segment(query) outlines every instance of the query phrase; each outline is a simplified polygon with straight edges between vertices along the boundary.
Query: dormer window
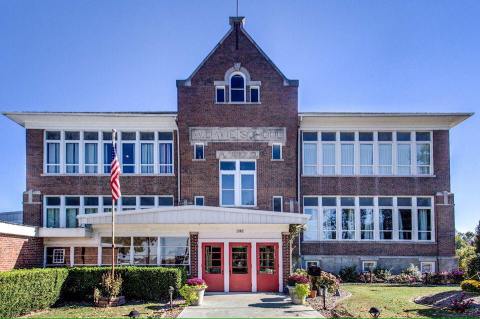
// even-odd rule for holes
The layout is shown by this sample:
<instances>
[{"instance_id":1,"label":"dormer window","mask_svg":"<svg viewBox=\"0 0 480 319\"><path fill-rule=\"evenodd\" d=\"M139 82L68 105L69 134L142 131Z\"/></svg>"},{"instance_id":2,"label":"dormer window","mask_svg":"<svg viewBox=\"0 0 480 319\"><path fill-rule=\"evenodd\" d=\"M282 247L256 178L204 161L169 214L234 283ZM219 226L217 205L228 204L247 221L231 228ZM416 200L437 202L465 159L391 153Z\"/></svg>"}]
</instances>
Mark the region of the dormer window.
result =
<instances>
[{"instance_id":1,"label":"dormer window","mask_svg":"<svg viewBox=\"0 0 480 319\"><path fill-rule=\"evenodd\" d=\"M253 103L259 103L260 101L260 90L259 86L250 86L250 102Z\"/></svg>"},{"instance_id":2,"label":"dormer window","mask_svg":"<svg viewBox=\"0 0 480 319\"><path fill-rule=\"evenodd\" d=\"M237 102L244 103L245 101L245 79L242 73L233 73L230 79L230 102L237 103Z\"/></svg>"}]
</instances>

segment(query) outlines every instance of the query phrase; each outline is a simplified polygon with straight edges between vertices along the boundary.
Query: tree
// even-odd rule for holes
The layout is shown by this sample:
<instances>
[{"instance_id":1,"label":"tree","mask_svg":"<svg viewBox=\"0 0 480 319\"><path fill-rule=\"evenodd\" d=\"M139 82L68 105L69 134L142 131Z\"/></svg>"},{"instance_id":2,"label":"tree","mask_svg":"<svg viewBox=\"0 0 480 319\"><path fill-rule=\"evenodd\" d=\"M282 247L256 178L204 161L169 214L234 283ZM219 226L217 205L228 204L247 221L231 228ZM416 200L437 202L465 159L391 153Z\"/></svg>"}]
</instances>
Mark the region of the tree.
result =
<instances>
[{"instance_id":1,"label":"tree","mask_svg":"<svg viewBox=\"0 0 480 319\"><path fill-rule=\"evenodd\" d=\"M478 254L480 254L480 220L476 228L475 233L474 243L475 251Z\"/></svg>"}]
</instances>

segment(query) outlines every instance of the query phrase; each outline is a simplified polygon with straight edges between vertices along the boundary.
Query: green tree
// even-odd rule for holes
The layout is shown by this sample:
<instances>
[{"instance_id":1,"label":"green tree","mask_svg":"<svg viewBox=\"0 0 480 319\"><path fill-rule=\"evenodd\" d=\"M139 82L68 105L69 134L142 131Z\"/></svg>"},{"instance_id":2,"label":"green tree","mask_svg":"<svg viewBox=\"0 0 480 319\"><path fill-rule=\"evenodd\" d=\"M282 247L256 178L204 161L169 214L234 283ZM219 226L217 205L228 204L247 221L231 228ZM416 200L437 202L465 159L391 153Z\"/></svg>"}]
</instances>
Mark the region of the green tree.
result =
<instances>
[{"instance_id":1,"label":"green tree","mask_svg":"<svg viewBox=\"0 0 480 319\"><path fill-rule=\"evenodd\" d=\"M476 228L475 233L474 243L475 251L478 254L480 254L480 220Z\"/></svg>"},{"instance_id":2,"label":"green tree","mask_svg":"<svg viewBox=\"0 0 480 319\"><path fill-rule=\"evenodd\" d=\"M468 274L469 270L469 264L470 266L472 260L476 257L475 249L472 245L467 245L462 248L458 249L457 249L456 253L459 259L459 268Z\"/></svg>"}]
</instances>

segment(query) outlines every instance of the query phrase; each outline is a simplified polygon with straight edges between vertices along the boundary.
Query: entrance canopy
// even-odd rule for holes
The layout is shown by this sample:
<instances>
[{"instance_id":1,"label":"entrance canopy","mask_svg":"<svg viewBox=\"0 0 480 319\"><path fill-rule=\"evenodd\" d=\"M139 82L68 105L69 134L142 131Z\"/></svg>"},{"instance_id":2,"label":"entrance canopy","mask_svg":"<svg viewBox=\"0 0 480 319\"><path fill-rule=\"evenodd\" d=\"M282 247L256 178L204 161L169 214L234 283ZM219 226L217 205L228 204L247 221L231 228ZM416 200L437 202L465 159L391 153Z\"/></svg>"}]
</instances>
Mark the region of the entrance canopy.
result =
<instances>
[{"instance_id":1,"label":"entrance canopy","mask_svg":"<svg viewBox=\"0 0 480 319\"><path fill-rule=\"evenodd\" d=\"M310 216L302 214L294 213L276 212L260 210L235 208L200 206L175 206L173 207L159 207L148 209L115 212L115 220L116 224L305 224L308 220ZM98 213L96 214L84 214L77 217L81 224L90 224L94 225L107 224L111 224L111 213Z\"/></svg>"}]
</instances>

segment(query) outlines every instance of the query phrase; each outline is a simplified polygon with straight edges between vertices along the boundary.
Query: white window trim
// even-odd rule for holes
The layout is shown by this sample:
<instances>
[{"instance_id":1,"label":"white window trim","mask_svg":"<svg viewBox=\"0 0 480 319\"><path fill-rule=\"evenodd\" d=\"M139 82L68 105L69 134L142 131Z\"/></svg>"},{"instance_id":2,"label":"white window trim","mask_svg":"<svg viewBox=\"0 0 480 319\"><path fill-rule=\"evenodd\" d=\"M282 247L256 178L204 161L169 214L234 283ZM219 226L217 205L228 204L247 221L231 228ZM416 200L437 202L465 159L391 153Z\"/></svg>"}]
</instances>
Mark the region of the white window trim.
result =
<instances>
[{"instance_id":1,"label":"white window trim","mask_svg":"<svg viewBox=\"0 0 480 319\"><path fill-rule=\"evenodd\" d=\"M430 265L431 269L431 271L427 273L435 273L436 269L435 268L435 262L433 261L423 261L421 262L420 263L420 271L421 273L425 273L424 269L423 271L424 266L429 265Z\"/></svg>"},{"instance_id":2,"label":"white window trim","mask_svg":"<svg viewBox=\"0 0 480 319\"><path fill-rule=\"evenodd\" d=\"M45 130L44 135L43 148L44 152L43 161L43 171L42 176L108 176L110 173L104 173L104 167L108 165L104 163L104 144L112 144L111 140L103 140L103 133L109 130L73 130L65 129L63 130ZM146 176L156 175L161 176L175 176L175 154L174 131L168 130L151 130L147 129L137 130L127 130L118 131L117 138L117 156L121 166L122 175L127 176L141 175ZM154 169L153 173L141 173L141 143L154 143ZM79 143L79 161L78 165L79 173L66 173L66 143L73 143ZM60 154L59 173L47 173L47 166L57 164L47 164L47 143L59 143L59 150ZM97 143L97 173L85 173L85 143ZM171 167L172 173L160 173L160 166L159 153L159 143L164 143L171 144L172 152L172 164L167 164ZM122 161L123 151L122 146L125 142L134 144L135 156L134 173L123 173L123 165ZM80 140L70 141L65 140L65 131L72 131L80 133ZM132 132L136 134L136 140L121 140L121 132ZM46 132L60 132L60 140L46 140ZM98 132L98 140L84 140L84 132ZM140 132L150 132L154 133L154 140L140 140ZM167 132L172 133L172 140L162 140L157 137L160 132Z\"/></svg>"},{"instance_id":3,"label":"white window trim","mask_svg":"<svg viewBox=\"0 0 480 319\"><path fill-rule=\"evenodd\" d=\"M249 86L250 90L250 103L255 104L259 104L261 103L260 86L256 85L251 85ZM251 99L251 94L252 88L258 90L258 101L256 102L252 102Z\"/></svg>"},{"instance_id":4,"label":"white window trim","mask_svg":"<svg viewBox=\"0 0 480 319\"><path fill-rule=\"evenodd\" d=\"M366 260L362 261L362 272L369 272L368 268L367 270L365 265L370 263L374 265L373 268L373 269L377 268L377 261L373 260Z\"/></svg>"},{"instance_id":5,"label":"white window trim","mask_svg":"<svg viewBox=\"0 0 480 319\"><path fill-rule=\"evenodd\" d=\"M194 144L193 153L193 160L196 161L202 161L206 160L205 153L205 143L196 143ZM202 158L196 158L197 151L197 147L201 147L200 146L202 147Z\"/></svg>"},{"instance_id":6,"label":"white window trim","mask_svg":"<svg viewBox=\"0 0 480 319\"><path fill-rule=\"evenodd\" d=\"M272 143L271 150L271 160L274 161L283 161L283 147L281 143ZM274 146L278 146L280 151L280 158L276 159L273 158L273 156Z\"/></svg>"},{"instance_id":7,"label":"white window trim","mask_svg":"<svg viewBox=\"0 0 480 319\"><path fill-rule=\"evenodd\" d=\"M224 85L218 85L216 86L215 87L215 103L220 104L224 104L228 103L226 98L227 98L226 90L226 86ZM218 101L217 98L218 95L217 92L219 89L223 89L224 93L224 101Z\"/></svg>"},{"instance_id":8,"label":"white window trim","mask_svg":"<svg viewBox=\"0 0 480 319\"><path fill-rule=\"evenodd\" d=\"M278 212L283 212L284 211L283 208L283 196L273 196L272 199L272 211L277 212L277 211L274 210L274 205L275 199L280 199L280 204L281 210Z\"/></svg>"},{"instance_id":9,"label":"white window trim","mask_svg":"<svg viewBox=\"0 0 480 319\"><path fill-rule=\"evenodd\" d=\"M317 236L316 240L302 240L306 242L330 242L334 241L345 242L373 242L392 243L396 244L401 243L425 243L430 244L435 242L435 206L434 197L429 195L421 196L343 196L339 195L325 196L308 195L302 197L303 203L305 198L317 198L318 202L318 206L308 206L302 205L304 214L306 209L317 209L317 228L316 230ZM372 206L359 206L359 197L373 197L374 201L373 213L374 219L374 239L361 239L361 231L360 208ZM342 231L343 231L341 218L342 208L351 208L351 206L342 206L340 201L341 197L355 197L355 204L354 208L355 216L355 239L341 239ZM380 239L379 221L379 210L382 208L391 208L393 216L393 231L391 240L384 240ZM412 210L412 240L399 240L399 223L398 219L399 209L407 208ZM336 239L325 239L323 231L323 208L336 208ZM431 213L430 219L431 231L431 240L418 240L418 209L430 209ZM399 207L396 200L400 197L407 197L412 199L412 205L408 207ZM322 197L336 197L336 206L322 206ZM417 207L417 198L430 198L431 205L428 207ZM381 197L393 198L393 206L379 206L378 204Z\"/></svg>"},{"instance_id":10,"label":"white window trim","mask_svg":"<svg viewBox=\"0 0 480 319\"><path fill-rule=\"evenodd\" d=\"M54 248L52 252L52 264L64 264L65 262L65 249ZM60 253L61 259L56 259L56 253Z\"/></svg>"},{"instance_id":11,"label":"white window trim","mask_svg":"<svg viewBox=\"0 0 480 319\"><path fill-rule=\"evenodd\" d=\"M239 160L230 160L219 160L219 207L257 207L257 164L256 160L245 159ZM254 205L241 205L241 193L242 192L241 185L241 178L242 172L247 175L253 174L254 178ZM234 175L234 205L222 205L222 175ZM251 162L255 163L255 171L249 170L240 171L240 162ZM221 162L236 162L236 170L230 170L221 171Z\"/></svg>"},{"instance_id":12,"label":"white window trim","mask_svg":"<svg viewBox=\"0 0 480 319\"><path fill-rule=\"evenodd\" d=\"M301 147L302 149L301 156L302 176L359 176L418 177L430 177L434 176L433 139L433 130L378 130L374 131L364 130L349 130L345 129L340 131L336 130L302 130L301 133L308 132L317 133L317 141L302 141ZM360 144L373 144L373 175L365 175L360 173ZM341 144L354 144L354 175L342 174L341 169ZM379 144L392 144L392 159L391 174L380 174L379 157ZM410 174L406 175L398 174L398 153L397 149L399 144L409 144L411 153L410 160ZM417 163L417 145L428 144L430 149L430 157L429 174L418 174ZM335 144L335 174L323 174L323 144ZM304 144L317 144L317 161L315 169L315 174L305 174L305 162ZM403 142L397 140L396 132L410 132L412 140ZM340 141L340 132L354 132L355 136L354 141ZM373 132L373 141L359 141L359 132ZM392 141L378 141L378 132L392 132ZM321 136L322 132L336 133L336 141L322 141ZM421 133L426 132L430 133L430 141L416 141L416 132Z\"/></svg>"},{"instance_id":13,"label":"white window trim","mask_svg":"<svg viewBox=\"0 0 480 319\"><path fill-rule=\"evenodd\" d=\"M205 197L203 196L194 196L194 205L197 206L205 206ZM197 199L202 199L203 201L203 205L197 205Z\"/></svg>"}]
</instances>

